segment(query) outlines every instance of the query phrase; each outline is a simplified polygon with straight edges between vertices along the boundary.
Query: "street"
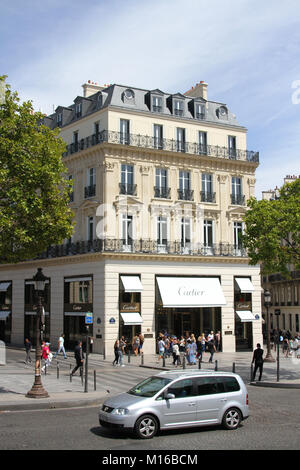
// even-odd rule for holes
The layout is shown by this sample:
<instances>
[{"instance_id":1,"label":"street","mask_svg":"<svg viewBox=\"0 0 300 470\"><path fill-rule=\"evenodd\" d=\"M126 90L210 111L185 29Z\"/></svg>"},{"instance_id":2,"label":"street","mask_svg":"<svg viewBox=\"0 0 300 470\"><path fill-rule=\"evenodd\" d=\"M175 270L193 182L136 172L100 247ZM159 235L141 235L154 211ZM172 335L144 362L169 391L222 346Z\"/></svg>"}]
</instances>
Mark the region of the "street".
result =
<instances>
[{"instance_id":1,"label":"street","mask_svg":"<svg viewBox=\"0 0 300 470\"><path fill-rule=\"evenodd\" d=\"M9 412L0 412L0 450L86 450L139 451L167 450L171 452L181 450L193 451L197 450L299 450L300 413L299 406L299 390L287 389L260 388L248 385L249 399L251 416L235 431L226 431L219 427L199 428L190 430L164 431L150 441L142 441L127 433L114 432L100 427L98 421L98 407L90 407L71 409L32 411Z\"/></svg>"}]
</instances>

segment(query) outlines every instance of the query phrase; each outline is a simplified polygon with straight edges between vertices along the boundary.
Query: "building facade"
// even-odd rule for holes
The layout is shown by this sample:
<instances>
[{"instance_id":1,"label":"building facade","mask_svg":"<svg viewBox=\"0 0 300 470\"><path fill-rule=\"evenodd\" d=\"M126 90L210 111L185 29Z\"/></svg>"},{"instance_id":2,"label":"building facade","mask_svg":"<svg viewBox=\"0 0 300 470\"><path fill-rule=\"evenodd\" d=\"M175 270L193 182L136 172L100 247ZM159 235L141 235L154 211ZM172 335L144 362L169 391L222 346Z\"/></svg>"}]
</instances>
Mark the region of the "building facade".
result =
<instances>
[{"instance_id":1,"label":"building facade","mask_svg":"<svg viewBox=\"0 0 300 470\"><path fill-rule=\"evenodd\" d=\"M72 347L85 331L84 320L86 312L93 312L93 352L112 352L115 339L123 334L129 341L140 331L145 337L144 353L155 352L157 335L162 331L179 336L187 331L198 334L212 330L221 332L223 351L233 351L262 341L260 266L250 266L241 239L247 199L254 194L255 171L259 163L259 153L247 150L246 141L247 129L239 124L227 105L207 100L207 83L201 82L186 93L168 94L158 90L147 90L117 85L100 86L90 82L83 85L83 96L78 96L70 107L59 106L53 115L45 117L45 126L61 128L61 136L67 145L63 160L68 170L67 177L73 181L73 191L70 200L76 223L73 237L60 246L52 246L36 260L12 266L0 266L0 294L2 298L0 332L6 341L22 344L25 336L33 336L35 310L31 280L37 267L43 267L43 272L49 279L45 301L46 335L53 344L64 331L67 346Z\"/></svg>"},{"instance_id":2,"label":"building facade","mask_svg":"<svg viewBox=\"0 0 300 470\"><path fill-rule=\"evenodd\" d=\"M268 275L264 275L262 278L262 285L264 289L268 289L271 293L270 320L270 327L271 331L277 328L277 316L274 311L279 310L280 314L278 317L280 330L284 332L289 331L293 337L300 332L300 270L296 270L293 266L290 266L290 278L288 279L279 273L275 273ZM278 199L280 195L278 186L274 189L267 190L262 192L262 199L273 200ZM283 184L291 183L300 177L296 175L287 175L284 179ZM263 317L265 317L265 313L264 311Z\"/></svg>"}]
</instances>

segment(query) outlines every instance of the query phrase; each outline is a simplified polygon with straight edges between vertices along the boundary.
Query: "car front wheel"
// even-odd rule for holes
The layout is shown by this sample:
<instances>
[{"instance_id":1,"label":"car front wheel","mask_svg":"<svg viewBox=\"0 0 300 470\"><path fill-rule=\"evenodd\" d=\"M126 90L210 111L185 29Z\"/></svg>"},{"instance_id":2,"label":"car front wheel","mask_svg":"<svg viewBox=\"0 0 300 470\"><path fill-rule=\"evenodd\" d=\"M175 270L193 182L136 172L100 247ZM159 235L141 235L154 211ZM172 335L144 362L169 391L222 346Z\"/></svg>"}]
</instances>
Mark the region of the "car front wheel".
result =
<instances>
[{"instance_id":1,"label":"car front wheel","mask_svg":"<svg viewBox=\"0 0 300 470\"><path fill-rule=\"evenodd\" d=\"M236 408L230 408L224 414L222 423L225 428L231 430L237 429L239 426L242 419L241 411Z\"/></svg>"},{"instance_id":2,"label":"car front wheel","mask_svg":"<svg viewBox=\"0 0 300 470\"><path fill-rule=\"evenodd\" d=\"M138 437L142 439L150 439L155 436L158 430L158 424L157 420L154 416L150 415L143 415L136 421L135 428L135 432Z\"/></svg>"}]
</instances>

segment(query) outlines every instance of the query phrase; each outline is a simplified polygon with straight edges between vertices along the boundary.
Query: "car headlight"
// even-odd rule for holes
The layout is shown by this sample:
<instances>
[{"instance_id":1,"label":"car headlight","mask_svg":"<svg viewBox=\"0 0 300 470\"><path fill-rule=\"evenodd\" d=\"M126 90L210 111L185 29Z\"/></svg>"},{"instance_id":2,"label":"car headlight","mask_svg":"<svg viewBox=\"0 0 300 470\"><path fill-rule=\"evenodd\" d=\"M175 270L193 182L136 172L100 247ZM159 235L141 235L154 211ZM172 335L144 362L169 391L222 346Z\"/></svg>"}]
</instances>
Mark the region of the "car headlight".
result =
<instances>
[{"instance_id":1,"label":"car headlight","mask_svg":"<svg viewBox=\"0 0 300 470\"><path fill-rule=\"evenodd\" d=\"M117 415L127 415L129 412L129 410L125 408L115 408L112 412L112 414Z\"/></svg>"}]
</instances>

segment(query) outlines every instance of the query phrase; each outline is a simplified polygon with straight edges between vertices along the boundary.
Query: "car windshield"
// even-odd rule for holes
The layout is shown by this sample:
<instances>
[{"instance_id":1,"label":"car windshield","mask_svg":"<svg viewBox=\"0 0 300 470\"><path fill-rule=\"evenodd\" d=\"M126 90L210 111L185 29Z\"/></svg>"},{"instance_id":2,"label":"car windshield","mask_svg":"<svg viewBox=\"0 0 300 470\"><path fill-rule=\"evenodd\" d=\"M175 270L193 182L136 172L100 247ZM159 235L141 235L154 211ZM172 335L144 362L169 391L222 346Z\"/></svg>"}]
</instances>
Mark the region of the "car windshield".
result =
<instances>
[{"instance_id":1,"label":"car windshield","mask_svg":"<svg viewBox=\"0 0 300 470\"><path fill-rule=\"evenodd\" d=\"M171 382L171 380L166 378L156 377L150 377L140 383L128 391L129 394L137 396L146 397L152 397L157 393L165 386Z\"/></svg>"}]
</instances>

